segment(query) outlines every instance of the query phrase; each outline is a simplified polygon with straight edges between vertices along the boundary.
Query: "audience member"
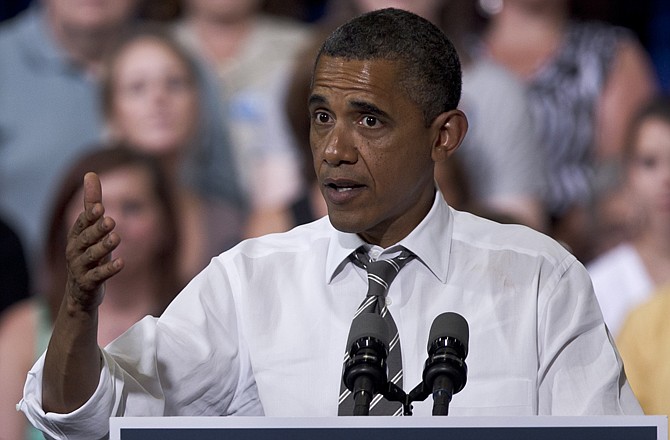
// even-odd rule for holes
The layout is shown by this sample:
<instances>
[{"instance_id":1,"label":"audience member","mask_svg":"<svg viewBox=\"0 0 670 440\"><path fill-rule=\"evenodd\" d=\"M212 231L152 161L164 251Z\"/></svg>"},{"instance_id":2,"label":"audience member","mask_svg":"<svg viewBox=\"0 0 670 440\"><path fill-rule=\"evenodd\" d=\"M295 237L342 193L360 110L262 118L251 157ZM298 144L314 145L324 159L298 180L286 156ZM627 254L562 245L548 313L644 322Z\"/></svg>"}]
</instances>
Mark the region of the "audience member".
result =
<instances>
[{"instance_id":1,"label":"audience member","mask_svg":"<svg viewBox=\"0 0 670 440\"><path fill-rule=\"evenodd\" d=\"M110 51L102 81L102 102L109 135L114 140L123 142L159 158L164 171L175 187L177 210L184 245L179 259L182 277L189 279L206 266L212 258L236 244L243 237L244 215L240 208L216 196L203 197L195 190L181 183L180 173L189 154L197 145L201 119L203 93L202 80L195 61L161 26L140 26L121 38L116 46Z\"/></svg>"},{"instance_id":2,"label":"audience member","mask_svg":"<svg viewBox=\"0 0 670 440\"><path fill-rule=\"evenodd\" d=\"M625 152L625 192L630 212L635 214L635 223L631 239L618 245L594 260L587 266L606 322L612 334L616 336L623 321L632 308L647 299L657 287L670 282L670 97L662 96L643 106L633 120Z\"/></svg>"},{"instance_id":3,"label":"audience member","mask_svg":"<svg viewBox=\"0 0 670 440\"><path fill-rule=\"evenodd\" d=\"M642 304L635 307L624 322L616 342L626 366L626 374L629 379L631 387L646 415L670 415L670 355L670 351L666 349L670 343L670 321L668 317L670 310L670 285L667 284L660 288Z\"/></svg>"},{"instance_id":4,"label":"audience member","mask_svg":"<svg viewBox=\"0 0 670 440\"><path fill-rule=\"evenodd\" d=\"M97 141L102 127L97 108L97 85L95 79L100 69L103 54L118 34L132 19L137 0L123 0L103 2L91 2L79 7L66 0L44 0L38 2L18 16L0 26L0 147L0 207L10 225L18 234L25 248L30 269L34 271L42 242L51 191L63 172L75 157Z\"/></svg>"},{"instance_id":5,"label":"audience member","mask_svg":"<svg viewBox=\"0 0 670 440\"><path fill-rule=\"evenodd\" d=\"M79 154L99 141L104 125L99 110L99 78L106 53L124 31L138 22L134 18L138 0L124 0L97 3L76 7L66 0L45 0L36 4L16 19L3 25L0 31L0 81L3 85L0 89L0 208L6 213L7 220L20 236L27 252L29 264L33 270L41 252L47 201L51 195L50 190L68 164ZM190 152L184 167L184 178L203 193L221 198L238 206L245 206L226 130L216 79L202 66L198 66L204 79L203 107L198 146Z\"/></svg>"},{"instance_id":6,"label":"audience member","mask_svg":"<svg viewBox=\"0 0 670 440\"><path fill-rule=\"evenodd\" d=\"M282 221L284 211L296 198L302 185L301 176L283 106L289 70L297 53L310 37L304 24L270 15L263 14L260 0L227 1L223 0L184 0L184 16L176 28L180 37L215 68L223 88L223 98L227 110L226 121L230 126L237 164L245 194L250 202L250 216L247 236L253 236L286 229Z\"/></svg>"},{"instance_id":7,"label":"audience member","mask_svg":"<svg viewBox=\"0 0 670 440\"><path fill-rule=\"evenodd\" d=\"M527 84L533 112L545 152L549 182L546 204L552 223L549 233L567 244L583 262L591 258L587 208L590 202L594 175L602 164L618 159L622 152L625 130L635 110L654 93L657 86L650 59L631 32L602 22L576 20L571 14L571 0L499 0L498 9L490 12L490 20L483 35L483 53L512 71Z\"/></svg>"},{"instance_id":8,"label":"audience member","mask_svg":"<svg viewBox=\"0 0 670 440\"><path fill-rule=\"evenodd\" d=\"M3 218L0 218L0 313L12 304L29 296L30 290L30 277L22 243L13 229L5 222Z\"/></svg>"},{"instance_id":9,"label":"audience member","mask_svg":"<svg viewBox=\"0 0 670 440\"><path fill-rule=\"evenodd\" d=\"M554 240L525 226L500 224L448 207L434 183L435 162L449 160L467 133L467 120L458 107L462 70L454 47L437 27L417 15L396 9L384 9L353 18L330 35L317 55L309 101L313 162L330 215L290 231L246 240L218 257L186 287L159 318L146 317L104 350L95 341L97 308L104 298L103 284L123 272L128 262L110 255L122 241L113 219L104 215L101 183L93 172L85 176L84 208L69 234L67 299L58 314L47 352L30 371L19 408L49 436L74 434L88 438L102 438L109 430L109 416L177 416L328 416L351 413L346 392L341 393L343 352L356 310L364 320L393 314L402 351L402 373L381 380L382 389L391 383L408 391L421 381L430 322L446 310L464 315L470 326L467 386L450 402L450 415L601 415L642 414L626 380L623 367L603 322L588 274L582 265ZM368 299L368 273L374 261L397 269L395 281L376 297L374 279ZM416 415L429 415L433 402L413 402ZM377 304L381 310L358 309L362 301Z\"/></svg>"},{"instance_id":10,"label":"audience member","mask_svg":"<svg viewBox=\"0 0 670 440\"><path fill-rule=\"evenodd\" d=\"M122 146L113 149L97 148L77 160L65 175L55 195L46 242L44 270L45 276L41 281L38 295L15 305L4 314L0 323L0 420L3 439L43 438L37 431L26 432L28 425L24 416L16 411L15 405L22 392L22 384L31 365L46 349L54 319L63 299L63 287L66 283L65 255L68 228L76 219L84 192L81 184L83 175L89 171L96 171L105 185L105 213L114 216L119 231L127 239L115 251L115 257L124 258L127 270L106 285L106 297L99 309L97 339L100 346L105 346L146 314L158 316L184 284L178 277L177 250L181 244L177 214L170 183L156 160Z\"/></svg>"}]
</instances>

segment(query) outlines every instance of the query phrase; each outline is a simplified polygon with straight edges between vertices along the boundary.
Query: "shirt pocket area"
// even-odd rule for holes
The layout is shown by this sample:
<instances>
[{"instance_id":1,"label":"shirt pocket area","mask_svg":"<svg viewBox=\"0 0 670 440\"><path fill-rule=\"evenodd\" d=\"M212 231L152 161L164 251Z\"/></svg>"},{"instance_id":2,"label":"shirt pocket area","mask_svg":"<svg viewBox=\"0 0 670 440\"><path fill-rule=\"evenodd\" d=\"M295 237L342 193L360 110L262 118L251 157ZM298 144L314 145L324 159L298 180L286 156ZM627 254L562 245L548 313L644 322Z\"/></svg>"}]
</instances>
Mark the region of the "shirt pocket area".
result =
<instances>
[{"instance_id":1,"label":"shirt pocket area","mask_svg":"<svg viewBox=\"0 0 670 440\"><path fill-rule=\"evenodd\" d=\"M531 380L519 378L520 379L490 380L478 380L468 381L461 392L454 395L449 406L449 415L470 416L535 415L536 411L533 396L533 389Z\"/></svg>"}]
</instances>

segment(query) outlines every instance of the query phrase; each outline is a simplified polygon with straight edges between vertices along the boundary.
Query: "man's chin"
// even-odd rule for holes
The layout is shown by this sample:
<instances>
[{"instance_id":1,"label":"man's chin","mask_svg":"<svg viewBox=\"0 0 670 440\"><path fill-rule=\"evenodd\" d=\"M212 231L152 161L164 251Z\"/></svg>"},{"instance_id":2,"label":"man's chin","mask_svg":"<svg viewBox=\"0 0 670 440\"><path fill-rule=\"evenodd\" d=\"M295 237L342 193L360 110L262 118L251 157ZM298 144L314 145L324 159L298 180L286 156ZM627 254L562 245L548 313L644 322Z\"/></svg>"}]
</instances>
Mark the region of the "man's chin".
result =
<instances>
[{"instance_id":1,"label":"man's chin","mask_svg":"<svg viewBox=\"0 0 670 440\"><path fill-rule=\"evenodd\" d=\"M360 233L363 229L358 219L351 218L354 216L343 215L341 212L334 212L330 208L328 214L331 225L336 229L342 232L351 233Z\"/></svg>"}]
</instances>

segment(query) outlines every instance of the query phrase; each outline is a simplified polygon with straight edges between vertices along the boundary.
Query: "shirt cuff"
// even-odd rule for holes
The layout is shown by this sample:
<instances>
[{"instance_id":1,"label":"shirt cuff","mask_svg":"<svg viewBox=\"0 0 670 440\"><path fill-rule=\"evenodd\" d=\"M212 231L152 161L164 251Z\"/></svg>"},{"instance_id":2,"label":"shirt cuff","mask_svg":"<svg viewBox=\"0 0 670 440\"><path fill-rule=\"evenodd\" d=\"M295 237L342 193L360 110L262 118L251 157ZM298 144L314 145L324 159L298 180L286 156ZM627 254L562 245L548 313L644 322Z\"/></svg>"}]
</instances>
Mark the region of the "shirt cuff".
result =
<instances>
[{"instance_id":1,"label":"shirt cuff","mask_svg":"<svg viewBox=\"0 0 670 440\"><path fill-rule=\"evenodd\" d=\"M61 414L50 412L45 413L42 408L42 382L45 353L39 358L28 374L22 399L17 405L17 409L23 412L31 424L41 431L49 438L65 438L73 440L86 440L107 438L109 431L109 419L112 414L114 406L114 385L109 369L109 364L105 352L101 351L102 366L98 386L90 399L77 409L67 414Z\"/></svg>"}]
</instances>

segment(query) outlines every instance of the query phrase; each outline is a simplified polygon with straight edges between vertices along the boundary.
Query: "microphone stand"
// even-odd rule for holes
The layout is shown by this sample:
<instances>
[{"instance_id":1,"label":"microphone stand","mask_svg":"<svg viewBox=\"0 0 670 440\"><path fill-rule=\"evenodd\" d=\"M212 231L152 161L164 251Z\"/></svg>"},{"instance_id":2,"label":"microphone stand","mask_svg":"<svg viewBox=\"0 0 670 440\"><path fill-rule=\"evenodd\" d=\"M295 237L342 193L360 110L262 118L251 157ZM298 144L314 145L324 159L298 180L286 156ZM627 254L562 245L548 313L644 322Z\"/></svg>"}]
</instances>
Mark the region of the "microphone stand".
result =
<instances>
[{"instance_id":1,"label":"microphone stand","mask_svg":"<svg viewBox=\"0 0 670 440\"><path fill-rule=\"evenodd\" d=\"M412 416L412 410L411 401L408 396L404 391L404 390L391 381L389 381L384 389L380 390L380 394L389 401L400 402L403 406L403 416Z\"/></svg>"},{"instance_id":2,"label":"microphone stand","mask_svg":"<svg viewBox=\"0 0 670 440\"><path fill-rule=\"evenodd\" d=\"M395 384L389 381L385 389L381 390L380 393L389 401L393 401L400 402L403 406L403 416L413 416L413 408L412 403L418 401L423 401L432 394L432 390L426 385L424 381L420 383L408 394ZM435 414L435 408L434 406L433 415L447 415L447 413L441 414ZM447 409L448 403L451 399L449 398L446 404L445 410Z\"/></svg>"},{"instance_id":3,"label":"microphone stand","mask_svg":"<svg viewBox=\"0 0 670 440\"><path fill-rule=\"evenodd\" d=\"M407 398L409 409L409 414L404 415L412 415L411 411L412 407L410 403L418 401L424 401L428 396L433 395L434 402L432 415L437 416L448 415L448 406L451 400L453 393L446 392L442 386L440 390L435 392L422 380L408 395ZM445 380L449 380L446 377Z\"/></svg>"},{"instance_id":4,"label":"microphone stand","mask_svg":"<svg viewBox=\"0 0 670 440\"><path fill-rule=\"evenodd\" d=\"M353 391L354 404L353 413L354 416L365 416L369 415L369 411L372 398L371 394L368 390L374 389L373 381L367 375L363 375L356 380L356 385Z\"/></svg>"}]
</instances>

